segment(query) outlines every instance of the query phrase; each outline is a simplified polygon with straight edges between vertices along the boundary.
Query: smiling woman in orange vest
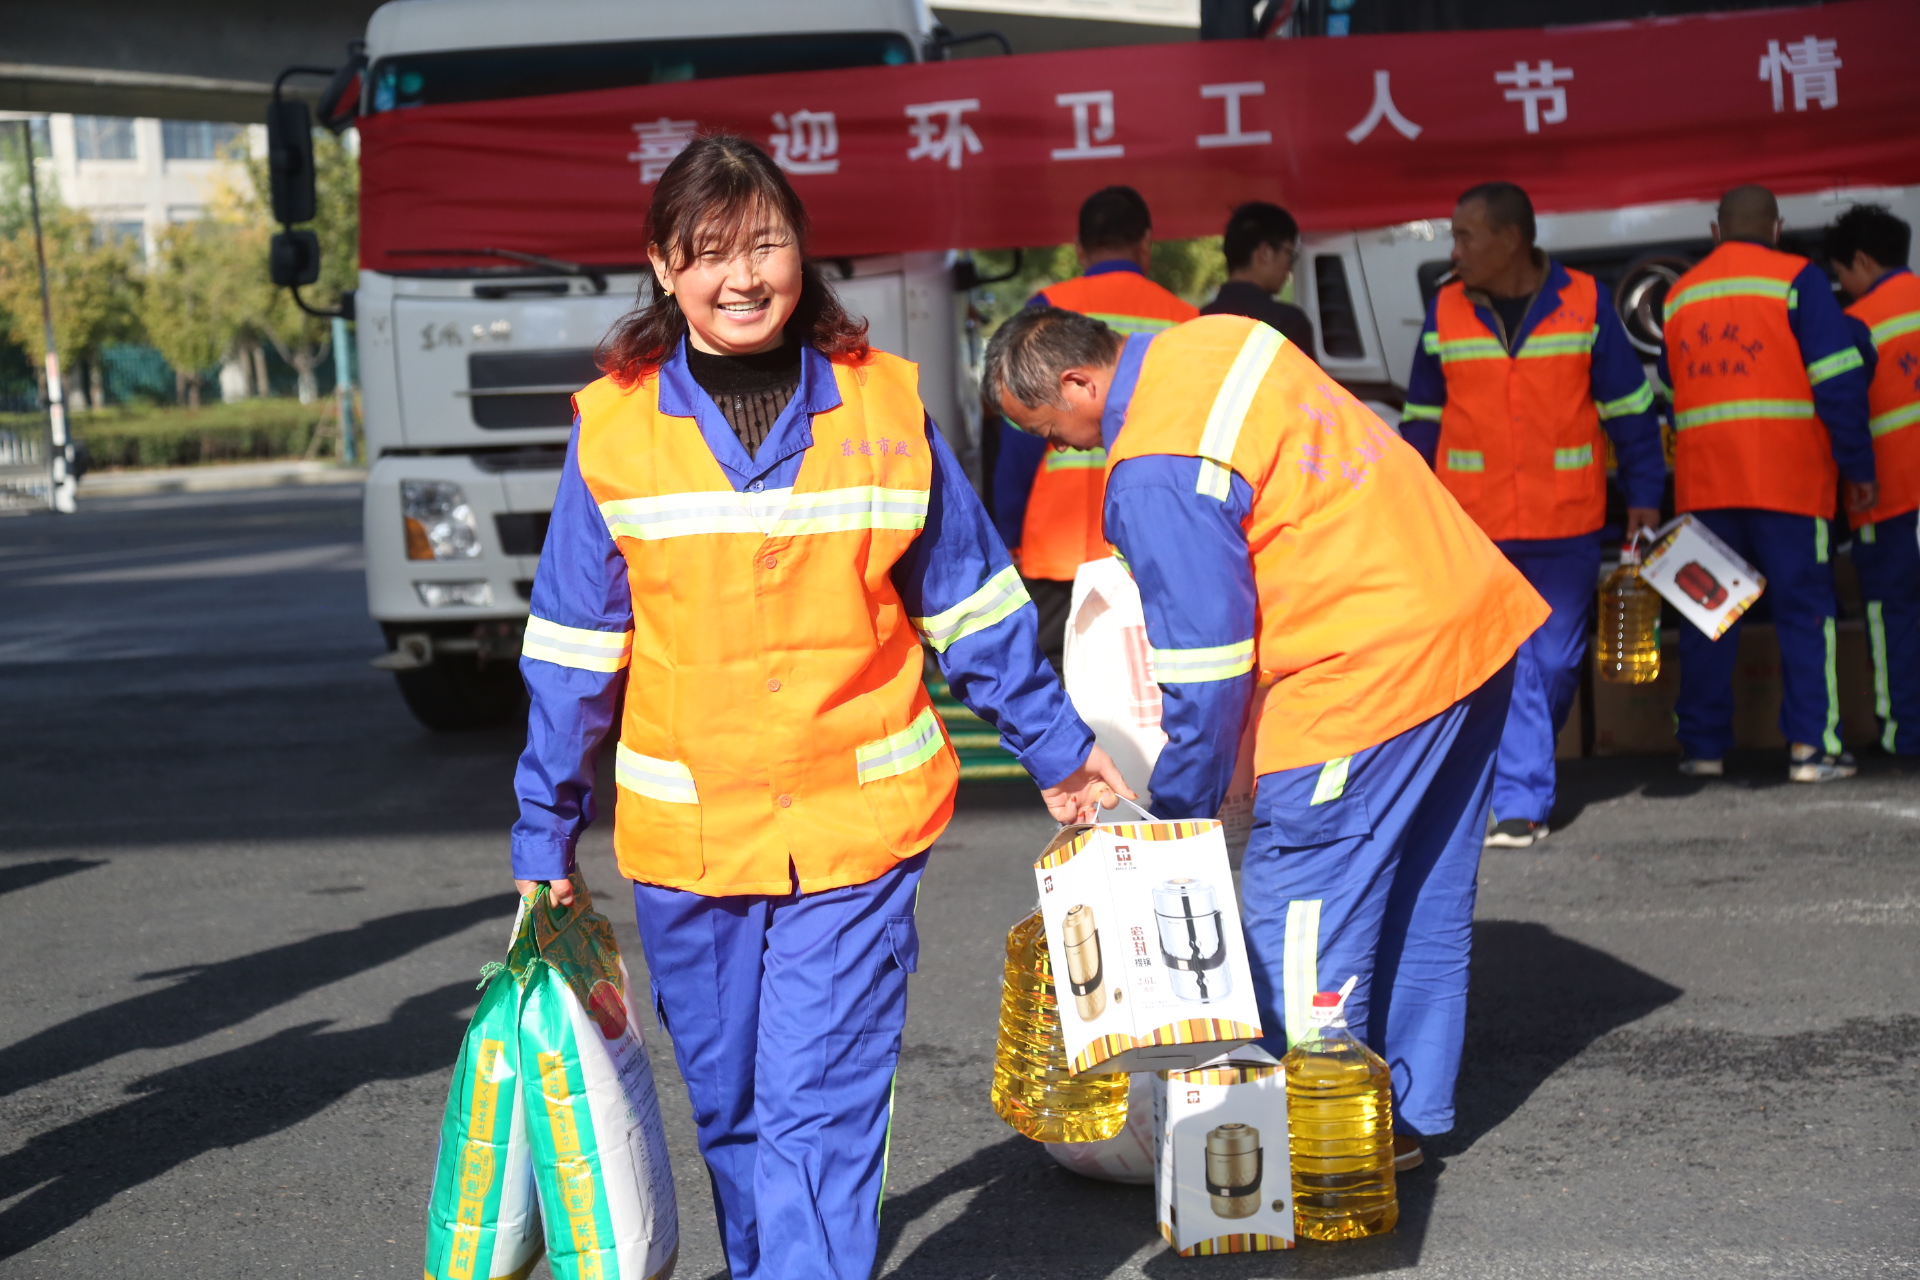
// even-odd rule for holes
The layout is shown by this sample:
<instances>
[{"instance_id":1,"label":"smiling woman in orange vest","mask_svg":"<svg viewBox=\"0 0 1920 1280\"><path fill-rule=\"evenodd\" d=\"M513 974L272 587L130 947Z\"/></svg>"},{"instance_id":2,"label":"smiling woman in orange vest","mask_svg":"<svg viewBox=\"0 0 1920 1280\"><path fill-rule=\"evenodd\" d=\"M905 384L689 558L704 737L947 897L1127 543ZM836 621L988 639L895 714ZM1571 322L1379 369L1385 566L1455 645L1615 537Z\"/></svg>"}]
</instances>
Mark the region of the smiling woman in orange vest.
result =
<instances>
[{"instance_id":1,"label":"smiling woman in orange vest","mask_svg":"<svg viewBox=\"0 0 1920 1280\"><path fill-rule=\"evenodd\" d=\"M934 651L955 693L996 728L1064 821L1084 815L1102 788L1125 789L1037 652L1035 613L977 498L918 398L915 366L874 349L803 254L806 214L783 174L761 150L738 138L707 137L688 146L657 184L646 230L654 283L600 349L604 377L576 394L576 423L532 596L521 667L532 699L511 857L522 893L544 880L564 902L577 839L595 815L594 768L604 740L614 736L615 857L634 892L655 1010L686 1080L734 1280L867 1279L873 1265L907 981L918 960L915 899L927 852L952 815L959 766L923 682L923 644Z\"/></svg>"}]
</instances>

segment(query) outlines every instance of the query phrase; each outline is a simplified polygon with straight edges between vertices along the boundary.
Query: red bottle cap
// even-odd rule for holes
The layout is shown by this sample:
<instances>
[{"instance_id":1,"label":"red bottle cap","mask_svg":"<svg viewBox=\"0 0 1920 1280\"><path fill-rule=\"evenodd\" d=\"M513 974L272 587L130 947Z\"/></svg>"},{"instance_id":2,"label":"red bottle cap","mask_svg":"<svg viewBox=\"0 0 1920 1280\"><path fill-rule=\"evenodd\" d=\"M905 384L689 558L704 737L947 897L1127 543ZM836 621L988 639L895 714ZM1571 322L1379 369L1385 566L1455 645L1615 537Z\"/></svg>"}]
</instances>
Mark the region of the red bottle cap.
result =
<instances>
[{"instance_id":1,"label":"red bottle cap","mask_svg":"<svg viewBox=\"0 0 1920 1280\"><path fill-rule=\"evenodd\" d=\"M1322 992L1314 995L1312 1002L1314 1008L1330 1008L1339 1006L1341 999L1337 992Z\"/></svg>"}]
</instances>

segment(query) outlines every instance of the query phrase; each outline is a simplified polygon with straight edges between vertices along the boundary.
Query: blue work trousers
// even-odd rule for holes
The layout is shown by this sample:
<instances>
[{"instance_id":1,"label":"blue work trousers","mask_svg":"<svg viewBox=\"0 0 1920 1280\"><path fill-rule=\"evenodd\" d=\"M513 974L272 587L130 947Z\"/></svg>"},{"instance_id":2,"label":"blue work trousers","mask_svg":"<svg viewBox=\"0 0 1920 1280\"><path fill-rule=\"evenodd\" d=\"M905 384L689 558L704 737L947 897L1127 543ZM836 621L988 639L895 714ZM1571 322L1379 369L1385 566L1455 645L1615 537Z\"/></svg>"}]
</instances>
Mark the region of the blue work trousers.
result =
<instances>
[{"instance_id":1,"label":"blue work trousers","mask_svg":"<svg viewBox=\"0 0 1920 1280\"><path fill-rule=\"evenodd\" d=\"M1875 709L1881 730L1880 745L1889 752L1904 755L1920 754L1920 513L1908 512L1855 530L1852 555L1867 616L1868 635L1874 669Z\"/></svg>"},{"instance_id":2,"label":"blue work trousers","mask_svg":"<svg viewBox=\"0 0 1920 1280\"><path fill-rule=\"evenodd\" d=\"M892 1091L906 1009L907 977L917 967L916 894L927 856L921 853L868 883L808 894L713 897L636 883L636 910L658 1018L670 1037L692 1104L699 1146L709 1168L720 1232L732 1280L868 1280L874 1265L886 1167Z\"/></svg>"},{"instance_id":3,"label":"blue work trousers","mask_svg":"<svg viewBox=\"0 0 1920 1280\"><path fill-rule=\"evenodd\" d=\"M1396 1129L1422 1134L1444 1133L1454 1124L1454 1091L1462 1050L1476 881L1497 753L1514 679L1511 662L1484 685L1438 716L1349 758L1261 775L1256 793L1254 823L1242 868L1243 922L1267 1049L1277 1056L1307 1027L1312 994L1359 977L1347 1006L1348 1024L1390 1064Z\"/></svg>"},{"instance_id":4,"label":"blue work trousers","mask_svg":"<svg viewBox=\"0 0 1920 1280\"><path fill-rule=\"evenodd\" d=\"M1783 690L1779 729L1790 743L1808 744L1832 754L1841 752L1836 666L1835 596L1831 566L1829 520L1766 510L1729 508L1693 512L1694 517L1763 575L1777 637ZM1684 756L1697 759L1721 759L1733 743L1734 700L1733 679L1743 618L1715 641L1689 622L1680 625L1679 653L1681 666L1676 704L1677 734Z\"/></svg>"},{"instance_id":5,"label":"blue work trousers","mask_svg":"<svg viewBox=\"0 0 1920 1280\"><path fill-rule=\"evenodd\" d=\"M1578 692L1597 595L1600 544L1598 534L1574 538L1502 541L1496 544L1552 609L1550 617L1524 642L1516 656L1513 693L1499 747L1492 796L1492 814L1495 820L1521 819L1545 824L1553 807L1556 791L1555 753L1558 737Z\"/></svg>"}]
</instances>

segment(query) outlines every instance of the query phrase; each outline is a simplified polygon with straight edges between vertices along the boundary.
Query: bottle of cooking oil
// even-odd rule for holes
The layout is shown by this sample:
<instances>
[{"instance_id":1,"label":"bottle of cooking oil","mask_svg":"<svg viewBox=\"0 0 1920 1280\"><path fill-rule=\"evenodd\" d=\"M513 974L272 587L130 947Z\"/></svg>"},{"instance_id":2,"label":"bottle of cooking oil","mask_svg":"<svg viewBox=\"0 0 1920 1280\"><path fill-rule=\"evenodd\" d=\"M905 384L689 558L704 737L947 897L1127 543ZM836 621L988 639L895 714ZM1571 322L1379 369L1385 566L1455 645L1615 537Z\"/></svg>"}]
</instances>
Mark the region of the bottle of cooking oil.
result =
<instances>
[{"instance_id":1,"label":"bottle of cooking oil","mask_svg":"<svg viewBox=\"0 0 1920 1280\"><path fill-rule=\"evenodd\" d=\"M1658 678L1661 663L1659 624L1661 597L1640 578L1640 554L1631 542L1622 550L1620 564L1601 586L1599 598L1599 675L1611 683L1646 684Z\"/></svg>"},{"instance_id":2,"label":"bottle of cooking oil","mask_svg":"<svg viewBox=\"0 0 1920 1280\"><path fill-rule=\"evenodd\" d=\"M1130 1079L1126 1073L1074 1076L1069 1072L1042 915L1036 911L1014 926L1007 937L1002 1009L991 1097L995 1112L1022 1135L1041 1142L1093 1142L1113 1137L1125 1127Z\"/></svg>"},{"instance_id":3,"label":"bottle of cooking oil","mask_svg":"<svg viewBox=\"0 0 1920 1280\"><path fill-rule=\"evenodd\" d=\"M1296 1236L1326 1242L1364 1238L1391 1230L1398 1220L1391 1114L1391 1074L1386 1064L1347 1030L1340 993L1321 993L1314 997L1312 1026L1284 1057Z\"/></svg>"}]
</instances>

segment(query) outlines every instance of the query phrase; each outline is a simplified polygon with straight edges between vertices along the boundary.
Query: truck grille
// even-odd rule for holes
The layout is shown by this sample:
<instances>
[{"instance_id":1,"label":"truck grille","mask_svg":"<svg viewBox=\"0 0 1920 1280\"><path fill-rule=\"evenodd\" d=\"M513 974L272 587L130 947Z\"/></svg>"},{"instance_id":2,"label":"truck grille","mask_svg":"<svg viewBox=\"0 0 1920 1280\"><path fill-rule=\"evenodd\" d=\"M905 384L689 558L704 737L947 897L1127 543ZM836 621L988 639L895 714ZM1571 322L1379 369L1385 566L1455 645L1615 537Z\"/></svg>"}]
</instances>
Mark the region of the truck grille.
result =
<instances>
[{"instance_id":1,"label":"truck grille","mask_svg":"<svg viewBox=\"0 0 1920 1280\"><path fill-rule=\"evenodd\" d=\"M469 400L473 423L484 429L526 429L570 426L573 419L571 394L600 376L590 348L540 351L473 354L468 356Z\"/></svg>"},{"instance_id":2,"label":"truck grille","mask_svg":"<svg viewBox=\"0 0 1920 1280\"><path fill-rule=\"evenodd\" d=\"M494 519L502 553L507 555L520 556L537 556L541 554L550 519L550 512L515 512L511 513L496 513Z\"/></svg>"}]
</instances>

